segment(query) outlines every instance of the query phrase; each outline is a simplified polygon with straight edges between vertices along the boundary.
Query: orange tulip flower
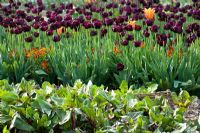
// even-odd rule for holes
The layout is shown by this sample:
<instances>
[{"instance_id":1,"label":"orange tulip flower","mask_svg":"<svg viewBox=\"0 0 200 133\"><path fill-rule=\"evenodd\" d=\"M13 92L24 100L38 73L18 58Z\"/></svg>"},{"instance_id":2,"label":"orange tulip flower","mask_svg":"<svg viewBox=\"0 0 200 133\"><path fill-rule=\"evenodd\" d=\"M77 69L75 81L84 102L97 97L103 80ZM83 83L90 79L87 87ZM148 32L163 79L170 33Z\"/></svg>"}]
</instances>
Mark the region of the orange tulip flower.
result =
<instances>
[{"instance_id":1,"label":"orange tulip flower","mask_svg":"<svg viewBox=\"0 0 200 133\"><path fill-rule=\"evenodd\" d=\"M63 27L61 27L57 29L57 34L60 35L65 32L65 28Z\"/></svg>"},{"instance_id":2,"label":"orange tulip flower","mask_svg":"<svg viewBox=\"0 0 200 133\"><path fill-rule=\"evenodd\" d=\"M134 19L133 21L129 21L128 24L129 25L130 25L134 28L135 28L136 22Z\"/></svg>"},{"instance_id":3,"label":"orange tulip flower","mask_svg":"<svg viewBox=\"0 0 200 133\"><path fill-rule=\"evenodd\" d=\"M144 12L144 14L146 19L153 20L154 19L155 9L151 8L146 9L145 7Z\"/></svg>"},{"instance_id":4,"label":"orange tulip flower","mask_svg":"<svg viewBox=\"0 0 200 133\"><path fill-rule=\"evenodd\" d=\"M48 68L48 61L44 60L46 61L42 61L41 65L42 69L44 69L48 74L49 69Z\"/></svg>"},{"instance_id":5,"label":"orange tulip flower","mask_svg":"<svg viewBox=\"0 0 200 133\"><path fill-rule=\"evenodd\" d=\"M169 46L167 50L167 56L170 57L172 56L174 50L173 46Z\"/></svg>"}]
</instances>

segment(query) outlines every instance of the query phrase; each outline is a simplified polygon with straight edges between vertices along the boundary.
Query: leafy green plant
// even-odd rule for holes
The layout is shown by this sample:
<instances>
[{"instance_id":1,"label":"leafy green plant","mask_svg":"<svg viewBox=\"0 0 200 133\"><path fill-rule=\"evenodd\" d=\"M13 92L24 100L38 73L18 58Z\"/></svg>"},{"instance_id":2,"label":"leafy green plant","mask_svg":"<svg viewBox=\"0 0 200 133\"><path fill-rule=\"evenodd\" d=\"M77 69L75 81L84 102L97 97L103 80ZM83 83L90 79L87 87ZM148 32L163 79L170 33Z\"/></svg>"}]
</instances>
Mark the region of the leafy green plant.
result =
<instances>
[{"instance_id":1,"label":"leafy green plant","mask_svg":"<svg viewBox=\"0 0 200 133\"><path fill-rule=\"evenodd\" d=\"M186 132L195 131L199 129L198 124L195 125L185 121L183 115L186 110L186 106L178 106L175 110L171 108L167 101L168 100L164 95L157 96L152 100L148 95L141 100L138 98L138 94L149 94L155 92L158 86L155 84L150 84L147 89L143 87L133 90L133 88L128 86L127 82L123 81L118 90L111 90L109 91L102 86L93 85L91 81L84 85L80 80L76 81L73 87L69 86L63 86L57 87L45 81L40 88L36 85L34 81L27 81L23 79L21 82L15 85L11 85L5 80L0 80L0 129L3 133L16 132L63 132L72 131L81 132L83 131L100 133L107 132L181 132L185 131ZM187 99L188 103L192 100L188 93L184 90L179 96L173 95L173 100L175 101L183 99Z\"/></svg>"}]
</instances>

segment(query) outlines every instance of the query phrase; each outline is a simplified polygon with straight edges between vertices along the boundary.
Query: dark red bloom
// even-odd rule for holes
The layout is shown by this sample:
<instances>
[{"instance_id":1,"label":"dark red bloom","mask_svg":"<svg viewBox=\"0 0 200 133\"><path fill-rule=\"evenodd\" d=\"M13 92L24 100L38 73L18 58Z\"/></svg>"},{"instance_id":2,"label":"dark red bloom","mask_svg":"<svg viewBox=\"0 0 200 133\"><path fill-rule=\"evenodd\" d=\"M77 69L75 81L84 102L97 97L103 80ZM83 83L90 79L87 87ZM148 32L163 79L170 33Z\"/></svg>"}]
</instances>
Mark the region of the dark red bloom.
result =
<instances>
[{"instance_id":1,"label":"dark red bloom","mask_svg":"<svg viewBox=\"0 0 200 133\"><path fill-rule=\"evenodd\" d=\"M83 21L83 26L87 29L94 27L93 26L91 22L89 21L85 21L84 23Z\"/></svg>"},{"instance_id":2,"label":"dark red bloom","mask_svg":"<svg viewBox=\"0 0 200 133\"><path fill-rule=\"evenodd\" d=\"M154 22L155 21L151 20L147 19L145 22L147 26L152 26Z\"/></svg>"},{"instance_id":3,"label":"dark red bloom","mask_svg":"<svg viewBox=\"0 0 200 133\"><path fill-rule=\"evenodd\" d=\"M113 19L107 18L104 19L105 25L112 25L113 23Z\"/></svg>"},{"instance_id":4,"label":"dark red bloom","mask_svg":"<svg viewBox=\"0 0 200 133\"><path fill-rule=\"evenodd\" d=\"M152 25L150 29L152 32L158 32L159 27L156 25Z\"/></svg>"},{"instance_id":5,"label":"dark red bloom","mask_svg":"<svg viewBox=\"0 0 200 133\"><path fill-rule=\"evenodd\" d=\"M118 71L122 71L124 68L124 64L120 63L118 63L116 67Z\"/></svg>"},{"instance_id":6,"label":"dark red bloom","mask_svg":"<svg viewBox=\"0 0 200 133\"><path fill-rule=\"evenodd\" d=\"M55 42L59 42L60 40L60 36L58 35L54 35L53 38L54 43Z\"/></svg>"},{"instance_id":7,"label":"dark red bloom","mask_svg":"<svg viewBox=\"0 0 200 133\"><path fill-rule=\"evenodd\" d=\"M91 37L92 36L98 35L97 34L97 32L93 30L90 32Z\"/></svg>"},{"instance_id":8,"label":"dark red bloom","mask_svg":"<svg viewBox=\"0 0 200 133\"><path fill-rule=\"evenodd\" d=\"M149 34L148 30L145 30L144 29L143 34L145 37L149 37L150 36L150 32Z\"/></svg>"},{"instance_id":9,"label":"dark red bloom","mask_svg":"<svg viewBox=\"0 0 200 133\"><path fill-rule=\"evenodd\" d=\"M49 36L53 35L53 30L47 30L46 33L47 36Z\"/></svg>"},{"instance_id":10,"label":"dark red bloom","mask_svg":"<svg viewBox=\"0 0 200 133\"><path fill-rule=\"evenodd\" d=\"M131 35L129 34L126 39L127 40L129 41L134 39L133 35Z\"/></svg>"},{"instance_id":11,"label":"dark red bloom","mask_svg":"<svg viewBox=\"0 0 200 133\"><path fill-rule=\"evenodd\" d=\"M119 25L113 25L112 27L112 31L115 32L122 32L123 31L123 27Z\"/></svg>"},{"instance_id":12,"label":"dark red bloom","mask_svg":"<svg viewBox=\"0 0 200 133\"><path fill-rule=\"evenodd\" d=\"M34 32L34 37L39 37L39 33L38 32Z\"/></svg>"},{"instance_id":13,"label":"dark red bloom","mask_svg":"<svg viewBox=\"0 0 200 133\"><path fill-rule=\"evenodd\" d=\"M100 32L100 36L103 37L107 34L107 29L102 29Z\"/></svg>"},{"instance_id":14,"label":"dark red bloom","mask_svg":"<svg viewBox=\"0 0 200 133\"><path fill-rule=\"evenodd\" d=\"M24 39L26 40L24 41L28 42L32 42L33 40L33 38L31 36Z\"/></svg>"},{"instance_id":15,"label":"dark red bloom","mask_svg":"<svg viewBox=\"0 0 200 133\"><path fill-rule=\"evenodd\" d=\"M167 36L169 35L163 34L156 34L157 43L161 46L165 46L167 42Z\"/></svg>"},{"instance_id":16,"label":"dark red bloom","mask_svg":"<svg viewBox=\"0 0 200 133\"><path fill-rule=\"evenodd\" d=\"M101 28L102 24L103 23L99 20L95 20L94 22L93 20L93 24L94 28L98 29Z\"/></svg>"},{"instance_id":17,"label":"dark red bloom","mask_svg":"<svg viewBox=\"0 0 200 133\"><path fill-rule=\"evenodd\" d=\"M134 41L134 46L137 47L141 47L142 43L141 41Z\"/></svg>"},{"instance_id":18,"label":"dark red bloom","mask_svg":"<svg viewBox=\"0 0 200 133\"><path fill-rule=\"evenodd\" d=\"M123 40L122 43L122 45L127 46L129 42L128 40Z\"/></svg>"}]
</instances>

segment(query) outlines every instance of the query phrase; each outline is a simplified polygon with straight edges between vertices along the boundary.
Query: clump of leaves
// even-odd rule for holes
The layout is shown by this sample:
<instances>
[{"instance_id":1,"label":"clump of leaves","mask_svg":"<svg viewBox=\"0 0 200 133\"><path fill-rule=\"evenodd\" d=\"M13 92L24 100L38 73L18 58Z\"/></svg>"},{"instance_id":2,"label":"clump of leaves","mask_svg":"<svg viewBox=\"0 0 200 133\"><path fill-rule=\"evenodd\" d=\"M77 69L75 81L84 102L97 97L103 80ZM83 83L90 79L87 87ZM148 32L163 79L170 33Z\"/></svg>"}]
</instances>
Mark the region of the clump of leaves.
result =
<instances>
[{"instance_id":1,"label":"clump of leaves","mask_svg":"<svg viewBox=\"0 0 200 133\"><path fill-rule=\"evenodd\" d=\"M185 106L183 107L179 107L174 111L167 102L168 99L163 96L159 96L152 99L147 96L140 100L137 96L138 93L143 93L148 94L156 91L158 85L151 84L146 88L142 87L138 89L134 89L128 86L127 82L123 81L118 90L113 90L105 89L104 86L94 86L90 80L88 84L84 84L79 80L76 81L73 87L69 86L63 86L57 87L47 82L42 83L41 88L36 85L34 81L26 81L23 79L20 84L13 85L9 85L8 81L4 80L0 80L0 129L3 133L16 132L59 132L67 132L71 131L80 132L84 131L101 133L108 132L149 132L147 133L156 132L192 132L197 130L197 124L192 126L183 119L183 114L186 110ZM179 96L173 95L174 99L179 101L181 97L183 100L186 96L186 102L190 96L186 91L182 91Z\"/></svg>"}]
</instances>

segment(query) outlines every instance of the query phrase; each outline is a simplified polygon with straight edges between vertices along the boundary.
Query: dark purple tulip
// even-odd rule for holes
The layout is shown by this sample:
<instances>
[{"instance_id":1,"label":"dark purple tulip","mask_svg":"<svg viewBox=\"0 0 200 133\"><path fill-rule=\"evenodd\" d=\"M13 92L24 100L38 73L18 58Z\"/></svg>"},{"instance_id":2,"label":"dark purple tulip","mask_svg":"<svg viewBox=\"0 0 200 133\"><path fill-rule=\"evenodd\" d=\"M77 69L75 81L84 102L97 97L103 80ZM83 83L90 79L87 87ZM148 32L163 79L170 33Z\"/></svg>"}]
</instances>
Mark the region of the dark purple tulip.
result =
<instances>
[{"instance_id":1,"label":"dark purple tulip","mask_svg":"<svg viewBox=\"0 0 200 133\"><path fill-rule=\"evenodd\" d=\"M102 29L100 32L100 37L104 37L107 33L107 29Z\"/></svg>"},{"instance_id":2,"label":"dark purple tulip","mask_svg":"<svg viewBox=\"0 0 200 133\"><path fill-rule=\"evenodd\" d=\"M134 39L133 35L131 35L129 34L126 39L127 40L129 41Z\"/></svg>"},{"instance_id":3,"label":"dark purple tulip","mask_svg":"<svg viewBox=\"0 0 200 133\"><path fill-rule=\"evenodd\" d=\"M21 28L18 27L14 29L14 33L17 34L21 34L23 32Z\"/></svg>"},{"instance_id":4,"label":"dark purple tulip","mask_svg":"<svg viewBox=\"0 0 200 133\"><path fill-rule=\"evenodd\" d=\"M103 18L106 18L110 15L106 12L104 12L101 14Z\"/></svg>"},{"instance_id":5,"label":"dark purple tulip","mask_svg":"<svg viewBox=\"0 0 200 133\"><path fill-rule=\"evenodd\" d=\"M141 41L134 41L134 46L137 47L141 47L142 43Z\"/></svg>"},{"instance_id":6,"label":"dark purple tulip","mask_svg":"<svg viewBox=\"0 0 200 133\"><path fill-rule=\"evenodd\" d=\"M92 30L90 33L90 36L94 36L97 35L97 32Z\"/></svg>"},{"instance_id":7,"label":"dark purple tulip","mask_svg":"<svg viewBox=\"0 0 200 133\"><path fill-rule=\"evenodd\" d=\"M165 46L167 42L167 35L165 34L156 34L157 43L161 46Z\"/></svg>"},{"instance_id":8,"label":"dark purple tulip","mask_svg":"<svg viewBox=\"0 0 200 133\"><path fill-rule=\"evenodd\" d=\"M109 18L106 18L104 19L105 25L109 25L108 26L113 24L113 19Z\"/></svg>"},{"instance_id":9,"label":"dark purple tulip","mask_svg":"<svg viewBox=\"0 0 200 133\"><path fill-rule=\"evenodd\" d=\"M113 4L111 3L107 4L106 7L107 9L111 9L113 6Z\"/></svg>"},{"instance_id":10,"label":"dark purple tulip","mask_svg":"<svg viewBox=\"0 0 200 133\"><path fill-rule=\"evenodd\" d=\"M17 10L16 12L16 16L19 17L25 18L26 17L26 13L22 10Z\"/></svg>"},{"instance_id":11,"label":"dark purple tulip","mask_svg":"<svg viewBox=\"0 0 200 133\"><path fill-rule=\"evenodd\" d=\"M89 21L85 21L84 23L83 21L83 26L87 29L94 27L93 26L91 22Z\"/></svg>"},{"instance_id":12,"label":"dark purple tulip","mask_svg":"<svg viewBox=\"0 0 200 133\"><path fill-rule=\"evenodd\" d=\"M91 18L91 15L87 15L84 17L88 20L91 20L92 16Z\"/></svg>"},{"instance_id":13,"label":"dark purple tulip","mask_svg":"<svg viewBox=\"0 0 200 133\"><path fill-rule=\"evenodd\" d=\"M99 29L101 28L102 24L103 23L99 20L95 20L94 22L93 20L93 24L94 28Z\"/></svg>"},{"instance_id":14,"label":"dark purple tulip","mask_svg":"<svg viewBox=\"0 0 200 133\"><path fill-rule=\"evenodd\" d=\"M33 40L33 38L31 36L24 39L26 40L24 41L28 42L32 42Z\"/></svg>"},{"instance_id":15,"label":"dark purple tulip","mask_svg":"<svg viewBox=\"0 0 200 133\"><path fill-rule=\"evenodd\" d=\"M197 36L194 34L189 34L186 39L186 41L189 45L190 44L196 40Z\"/></svg>"},{"instance_id":16,"label":"dark purple tulip","mask_svg":"<svg viewBox=\"0 0 200 133\"><path fill-rule=\"evenodd\" d=\"M73 9L73 4L72 3L68 3L67 5L66 3L66 9Z\"/></svg>"},{"instance_id":17,"label":"dark purple tulip","mask_svg":"<svg viewBox=\"0 0 200 133\"><path fill-rule=\"evenodd\" d=\"M123 40L122 43L123 46L127 46L129 42L128 40Z\"/></svg>"},{"instance_id":18,"label":"dark purple tulip","mask_svg":"<svg viewBox=\"0 0 200 133\"><path fill-rule=\"evenodd\" d=\"M145 30L144 29L143 34L145 37L149 37L150 36L150 32L149 34L148 30Z\"/></svg>"},{"instance_id":19,"label":"dark purple tulip","mask_svg":"<svg viewBox=\"0 0 200 133\"><path fill-rule=\"evenodd\" d=\"M165 30L169 30L170 28L171 27L169 23L165 23L167 24L164 24L164 28Z\"/></svg>"},{"instance_id":20,"label":"dark purple tulip","mask_svg":"<svg viewBox=\"0 0 200 133\"><path fill-rule=\"evenodd\" d=\"M35 29L38 29L40 27L38 23L35 23L31 26Z\"/></svg>"},{"instance_id":21,"label":"dark purple tulip","mask_svg":"<svg viewBox=\"0 0 200 133\"><path fill-rule=\"evenodd\" d=\"M123 28L127 31L133 31L133 27L131 25L127 25Z\"/></svg>"},{"instance_id":22,"label":"dark purple tulip","mask_svg":"<svg viewBox=\"0 0 200 133\"><path fill-rule=\"evenodd\" d=\"M122 32L123 30L122 26L118 25L113 25L112 27L112 31L115 32Z\"/></svg>"},{"instance_id":23,"label":"dark purple tulip","mask_svg":"<svg viewBox=\"0 0 200 133\"><path fill-rule=\"evenodd\" d=\"M148 18L145 22L147 26L152 26L154 22L153 20L148 20Z\"/></svg>"},{"instance_id":24,"label":"dark purple tulip","mask_svg":"<svg viewBox=\"0 0 200 133\"><path fill-rule=\"evenodd\" d=\"M38 32L34 32L34 37L39 37L39 33Z\"/></svg>"},{"instance_id":25,"label":"dark purple tulip","mask_svg":"<svg viewBox=\"0 0 200 133\"><path fill-rule=\"evenodd\" d=\"M57 17L56 15L56 21L62 21L63 20L62 16L58 15Z\"/></svg>"},{"instance_id":26,"label":"dark purple tulip","mask_svg":"<svg viewBox=\"0 0 200 133\"><path fill-rule=\"evenodd\" d=\"M178 34L182 33L183 29L182 31L182 26L179 26L175 25L172 29L175 33L180 33Z\"/></svg>"},{"instance_id":27,"label":"dark purple tulip","mask_svg":"<svg viewBox=\"0 0 200 133\"><path fill-rule=\"evenodd\" d=\"M131 15L132 11L132 8L130 6L126 6L124 9L124 10L126 13L126 15Z\"/></svg>"},{"instance_id":28,"label":"dark purple tulip","mask_svg":"<svg viewBox=\"0 0 200 133\"><path fill-rule=\"evenodd\" d=\"M152 25L150 29L152 32L158 32L159 27L156 25Z\"/></svg>"},{"instance_id":29,"label":"dark purple tulip","mask_svg":"<svg viewBox=\"0 0 200 133\"><path fill-rule=\"evenodd\" d=\"M55 42L59 42L60 40L60 36L58 35L54 35L53 38L54 43Z\"/></svg>"},{"instance_id":30,"label":"dark purple tulip","mask_svg":"<svg viewBox=\"0 0 200 133\"><path fill-rule=\"evenodd\" d=\"M48 26L43 26L39 29L41 29L41 31L45 31L48 30Z\"/></svg>"},{"instance_id":31,"label":"dark purple tulip","mask_svg":"<svg viewBox=\"0 0 200 133\"><path fill-rule=\"evenodd\" d=\"M39 24L42 26L48 26L48 22L44 21L43 21Z\"/></svg>"},{"instance_id":32,"label":"dark purple tulip","mask_svg":"<svg viewBox=\"0 0 200 133\"><path fill-rule=\"evenodd\" d=\"M47 30L46 33L47 36L52 36L53 34L53 30Z\"/></svg>"},{"instance_id":33,"label":"dark purple tulip","mask_svg":"<svg viewBox=\"0 0 200 133\"><path fill-rule=\"evenodd\" d=\"M27 23L28 22L29 22L33 21L34 17L32 16L26 16Z\"/></svg>"},{"instance_id":34,"label":"dark purple tulip","mask_svg":"<svg viewBox=\"0 0 200 133\"><path fill-rule=\"evenodd\" d=\"M23 31L25 32L29 32L31 30L31 26L25 25L23 26L22 27Z\"/></svg>"},{"instance_id":35,"label":"dark purple tulip","mask_svg":"<svg viewBox=\"0 0 200 133\"><path fill-rule=\"evenodd\" d=\"M134 29L137 31L140 31L141 30L141 26L139 25L135 25Z\"/></svg>"},{"instance_id":36,"label":"dark purple tulip","mask_svg":"<svg viewBox=\"0 0 200 133\"><path fill-rule=\"evenodd\" d=\"M126 35L126 32L121 32L120 34L122 37Z\"/></svg>"},{"instance_id":37,"label":"dark purple tulip","mask_svg":"<svg viewBox=\"0 0 200 133\"><path fill-rule=\"evenodd\" d=\"M122 71L124 68L124 64L123 64L119 62L116 67L118 71Z\"/></svg>"}]
</instances>

